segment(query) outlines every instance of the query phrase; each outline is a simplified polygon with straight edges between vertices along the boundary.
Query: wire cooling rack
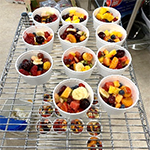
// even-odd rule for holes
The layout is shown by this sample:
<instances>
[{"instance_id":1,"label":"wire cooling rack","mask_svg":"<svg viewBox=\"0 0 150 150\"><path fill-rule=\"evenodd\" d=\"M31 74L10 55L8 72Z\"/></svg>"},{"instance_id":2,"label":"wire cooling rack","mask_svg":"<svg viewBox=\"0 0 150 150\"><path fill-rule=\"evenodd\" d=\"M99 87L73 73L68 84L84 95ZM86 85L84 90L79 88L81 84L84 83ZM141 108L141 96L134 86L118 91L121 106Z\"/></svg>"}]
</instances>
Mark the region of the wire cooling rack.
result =
<instances>
[{"instance_id":1,"label":"wire cooling rack","mask_svg":"<svg viewBox=\"0 0 150 150\"><path fill-rule=\"evenodd\" d=\"M25 130L21 131L9 131L7 130L9 123L5 123L7 129L3 130L0 130L0 149L4 150L5 149L20 149L18 150L26 149L51 150L64 149L68 150L91 149L87 147L87 142L91 135L87 131L87 123L92 120L85 115L85 117L81 118L83 122L84 128L81 134L73 134L70 130L70 120L66 118L67 120L67 130L62 134L58 134L52 130L52 131L42 134L37 130L37 123L41 118L39 115L39 108L43 102L43 96L46 92L51 95L55 86L61 81L68 78L67 77L64 72L61 61L61 57L63 52L56 33L54 41L53 49L50 53L54 61L53 72L51 77L49 81L45 84L38 86L33 86L25 83L21 76L18 75L15 69L15 62L18 56L25 51L26 51L25 46L21 38L23 31L32 24L32 20L23 14L18 25L14 39L1 77L0 86L0 114L8 118L11 118L14 112L15 108L23 109L27 116L23 117L22 119L26 120L28 124ZM100 104L93 104L93 106L98 107L99 111L98 114L98 118L94 119L100 123L101 127L101 133L96 137L102 142L102 146L97 149L122 150L145 150L150 149L150 131L142 101L141 96L137 104L134 108L127 112L121 115L115 116L109 116L106 112L102 110ZM90 78L85 81L92 87L95 94L95 101L97 101L96 91L98 83L103 78L97 72L96 67ZM96 50L97 52L95 34L92 23L93 23L91 17L88 22L87 26L90 32L90 35L87 47L91 48L96 54ZM123 74L129 78L137 85L137 84L132 63L128 70ZM53 116L49 117L53 125L53 121L58 118L54 111Z\"/></svg>"}]
</instances>

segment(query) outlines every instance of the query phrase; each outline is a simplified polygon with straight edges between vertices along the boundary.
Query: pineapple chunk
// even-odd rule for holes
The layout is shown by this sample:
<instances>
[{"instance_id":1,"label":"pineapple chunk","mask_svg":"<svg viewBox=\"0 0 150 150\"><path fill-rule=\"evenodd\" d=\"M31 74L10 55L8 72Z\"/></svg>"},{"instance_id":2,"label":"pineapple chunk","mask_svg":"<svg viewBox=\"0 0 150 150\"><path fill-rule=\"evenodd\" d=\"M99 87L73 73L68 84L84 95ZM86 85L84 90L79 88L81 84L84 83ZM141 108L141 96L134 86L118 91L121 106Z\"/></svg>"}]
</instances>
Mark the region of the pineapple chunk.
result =
<instances>
[{"instance_id":1,"label":"pineapple chunk","mask_svg":"<svg viewBox=\"0 0 150 150\"><path fill-rule=\"evenodd\" d=\"M120 82L117 80L116 80L113 82L115 87L119 87L120 86Z\"/></svg>"},{"instance_id":2,"label":"pineapple chunk","mask_svg":"<svg viewBox=\"0 0 150 150\"><path fill-rule=\"evenodd\" d=\"M117 52L114 48L113 50L111 50L107 55L106 53L106 57L110 58L114 56Z\"/></svg>"},{"instance_id":3,"label":"pineapple chunk","mask_svg":"<svg viewBox=\"0 0 150 150\"><path fill-rule=\"evenodd\" d=\"M120 108L121 106L120 102L119 104L118 102L115 106L115 108Z\"/></svg>"},{"instance_id":4,"label":"pineapple chunk","mask_svg":"<svg viewBox=\"0 0 150 150\"><path fill-rule=\"evenodd\" d=\"M60 97L64 98L68 98L70 94L72 91L73 90L69 87L67 87L63 92Z\"/></svg>"},{"instance_id":5,"label":"pineapple chunk","mask_svg":"<svg viewBox=\"0 0 150 150\"><path fill-rule=\"evenodd\" d=\"M113 94L115 92L116 88L114 86L110 86L109 89L108 93L111 94Z\"/></svg>"},{"instance_id":6,"label":"pineapple chunk","mask_svg":"<svg viewBox=\"0 0 150 150\"><path fill-rule=\"evenodd\" d=\"M120 60L116 57L114 57L111 62L109 68L114 69L116 68L119 61Z\"/></svg>"},{"instance_id":7,"label":"pineapple chunk","mask_svg":"<svg viewBox=\"0 0 150 150\"><path fill-rule=\"evenodd\" d=\"M118 103L120 103L122 101L123 97L123 96L119 94L115 97L115 101Z\"/></svg>"}]
</instances>

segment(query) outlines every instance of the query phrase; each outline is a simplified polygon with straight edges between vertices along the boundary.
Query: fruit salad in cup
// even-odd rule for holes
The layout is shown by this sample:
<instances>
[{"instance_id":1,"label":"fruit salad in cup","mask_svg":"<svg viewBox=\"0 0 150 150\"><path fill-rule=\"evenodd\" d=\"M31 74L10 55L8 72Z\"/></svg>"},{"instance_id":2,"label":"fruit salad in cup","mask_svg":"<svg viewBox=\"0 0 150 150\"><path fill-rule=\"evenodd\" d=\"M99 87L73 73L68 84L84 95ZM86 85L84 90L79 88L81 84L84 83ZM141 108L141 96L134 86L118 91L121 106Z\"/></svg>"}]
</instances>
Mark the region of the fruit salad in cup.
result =
<instances>
[{"instance_id":1,"label":"fruit salad in cup","mask_svg":"<svg viewBox=\"0 0 150 150\"><path fill-rule=\"evenodd\" d=\"M100 112L99 108L95 106L91 106L89 110L88 110L86 114L88 118L94 119L95 118L100 118Z\"/></svg>"},{"instance_id":2,"label":"fruit salad in cup","mask_svg":"<svg viewBox=\"0 0 150 150\"><path fill-rule=\"evenodd\" d=\"M99 92L103 100L109 105L116 108L120 108L121 109L130 107L133 103L132 95L132 91L130 87L124 84L122 84L119 80L115 80L113 81L109 81L105 82L104 86L103 87L99 87Z\"/></svg>"},{"instance_id":3,"label":"fruit salad in cup","mask_svg":"<svg viewBox=\"0 0 150 150\"><path fill-rule=\"evenodd\" d=\"M71 87L64 85L60 88L58 93L54 93L54 97L56 105L62 110L69 113L77 113L82 111L89 107L90 103L89 98L88 100L89 96L89 93L84 84L80 83L77 85L72 85L72 87Z\"/></svg>"},{"instance_id":4,"label":"fruit salad in cup","mask_svg":"<svg viewBox=\"0 0 150 150\"><path fill-rule=\"evenodd\" d=\"M63 40L73 43L76 43L84 41L87 37L87 33L86 33L83 31L79 30L79 29L74 27L73 25L68 25L68 27L66 29L60 36Z\"/></svg>"},{"instance_id":5,"label":"fruit salad in cup","mask_svg":"<svg viewBox=\"0 0 150 150\"><path fill-rule=\"evenodd\" d=\"M87 16L82 13L81 13L76 10L73 9L69 11L70 12L62 16L63 20L67 22L74 23L78 23L82 22L86 20Z\"/></svg>"},{"instance_id":6,"label":"fruit salad in cup","mask_svg":"<svg viewBox=\"0 0 150 150\"><path fill-rule=\"evenodd\" d=\"M53 112L53 107L52 106L47 104L43 104L39 109L39 114L43 117L48 117L52 116Z\"/></svg>"},{"instance_id":7,"label":"fruit salad in cup","mask_svg":"<svg viewBox=\"0 0 150 150\"><path fill-rule=\"evenodd\" d=\"M64 56L63 60L65 65L69 68L75 71L86 71L92 68L93 66L93 55L91 53L85 52L81 53L78 51L74 51L76 52L70 52L68 55Z\"/></svg>"},{"instance_id":8,"label":"fruit salad in cup","mask_svg":"<svg viewBox=\"0 0 150 150\"><path fill-rule=\"evenodd\" d=\"M105 66L111 69L121 69L125 67L129 64L130 60L129 59L125 54L125 51L120 49L116 50L116 49L111 50L110 52L106 49L102 50L104 51L99 51L98 54L98 56L97 56L100 63Z\"/></svg>"},{"instance_id":9,"label":"fruit salad in cup","mask_svg":"<svg viewBox=\"0 0 150 150\"><path fill-rule=\"evenodd\" d=\"M95 17L99 20L103 22L114 22L118 20L118 17L114 17L113 13L111 13L108 7L101 7L98 13L97 13Z\"/></svg>"},{"instance_id":10,"label":"fruit salad in cup","mask_svg":"<svg viewBox=\"0 0 150 150\"><path fill-rule=\"evenodd\" d=\"M23 36L23 37L26 43L27 42L28 44L35 45L41 45L45 44L51 40L53 36L54 35L46 31L45 32L43 31L36 31L38 32L33 32L29 33L25 32Z\"/></svg>"},{"instance_id":11,"label":"fruit salad in cup","mask_svg":"<svg viewBox=\"0 0 150 150\"><path fill-rule=\"evenodd\" d=\"M50 69L51 65L51 63L49 59L45 57L44 57L43 53L39 53L35 56L36 55L31 56L31 58L29 59L25 59L20 63L19 68L19 72L25 75L30 76L28 75L33 76L38 76L44 73Z\"/></svg>"}]
</instances>

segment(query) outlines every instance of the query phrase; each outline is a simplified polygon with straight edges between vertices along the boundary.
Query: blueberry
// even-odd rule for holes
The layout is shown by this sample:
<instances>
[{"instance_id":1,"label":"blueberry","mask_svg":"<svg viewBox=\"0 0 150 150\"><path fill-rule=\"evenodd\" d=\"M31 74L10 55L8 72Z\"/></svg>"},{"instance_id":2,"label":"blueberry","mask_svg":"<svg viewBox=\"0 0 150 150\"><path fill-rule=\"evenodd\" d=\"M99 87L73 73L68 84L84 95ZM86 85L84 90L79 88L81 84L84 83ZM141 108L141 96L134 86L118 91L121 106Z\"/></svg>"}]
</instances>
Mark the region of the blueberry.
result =
<instances>
[{"instance_id":1,"label":"blueberry","mask_svg":"<svg viewBox=\"0 0 150 150\"><path fill-rule=\"evenodd\" d=\"M116 38L114 34L113 36L112 34L111 39L115 39Z\"/></svg>"},{"instance_id":2,"label":"blueberry","mask_svg":"<svg viewBox=\"0 0 150 150\"><path fill-rule=\"evenodd\" d=\"M36 33L34 31L33 33L36 38Z\"/></svg>"},{"instance_id":3,"label":"blueberry","mask_svg":"<svg viewBox=\"0 0 150 150\"><path fill-rule=\"evenodd\" d=\"M125 105L122 104L120 108L125 108Z\"/></svg>"},{"instance_id":4,"label":"blueberry","mask_svg":"<svg viewBox=\"0 0 150 150\"><path fill-rule=\"evenodd\" d=\"M120 95L124 95L126 93L122 90L120 90L119 93Z\"/></svg>"},{"instance_id":5,"label":"blueberry","mask_svg":"<svg viewBox=\"0 0 150 150\"><path fill-rule=\"evenodd\" d=\"M109 39L108 42L114 42L113 39Z\"/></svg>"},{"instance_id":6,"label":"blueberry","mask_svg":"<svg viewBox=\"0 0 150 150\"><path fill-rule=\"evenodd\" d=\"M82 18L80 18L80 22L83 22L85 20Z\"/></svg>"},{"instance_id":7,"label":"blueberry","mask_svg":"<svg viewBox=\"0 0 150 150\"><path fill-rule=\"evenodd\" d=\"M121 82L119 87L120 89L123 85Z\"/></svg>"},{"instance_id":8,"label":"blueberry","mask_svg":"<svg viewBox=\"0 0 150 150\"><path fill-rule=\"evenodd\" d=\"M73 86L75 87L71 87L72 91L73 90L79 87L78 85Z\"/></svg>"}]
</instances>

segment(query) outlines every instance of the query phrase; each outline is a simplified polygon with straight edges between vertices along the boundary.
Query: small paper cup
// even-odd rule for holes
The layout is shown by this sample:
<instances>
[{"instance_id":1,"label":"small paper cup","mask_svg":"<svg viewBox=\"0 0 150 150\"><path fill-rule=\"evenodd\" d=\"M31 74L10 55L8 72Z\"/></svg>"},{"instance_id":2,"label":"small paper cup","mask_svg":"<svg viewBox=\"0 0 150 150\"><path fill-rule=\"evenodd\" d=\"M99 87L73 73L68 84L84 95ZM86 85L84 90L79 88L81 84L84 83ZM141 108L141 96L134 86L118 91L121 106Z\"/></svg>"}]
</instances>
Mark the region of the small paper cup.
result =
<instances>
[{"instance_id":1,"label":"small paper cup","mask_svg":"<svg viewBox=\"0 0 150 150\"><path fill-rule=\"evenodd\" d=\"M82 8L78 7L69 7L65 9L61 12L61 21L63 25L70 24L70 22L66 22L62 17L64 15L68 14L70 10L75 10L75 11L83 14L86 15L86 20L83 20L85 21L78 23L84 25L85 27L87 23L89 18L88 12Z\"/></svg>"},{"instance_id":2,"label":"small paper cup","mask_svg":"<svg viewBox=\"0 0 150 150\"><path fill-rule=\"evenodd\" d=\"M32 25L34 26L30 26L29 28L25 29L22 35L22 39L25 45L28 50L32 49L33 50L40 50L38 49L43 50L49 53L50 52L52 51L54 39L54 33L52 29L47 26L38 26L40 25L36 26ZM52 39L48 42L44 44L40 45L36 45L28 44L24 39L25 34L27 33L31 33L35 32L36 33L37 31L41 31L45 32L47 31L48 33L53 35Z\"/></svg>"},{"instance_id":3,"label":"small paper cup","mask_svg":"<svg viewBox=\"0 0 150 150\"><path fill-rule=\"evenodd\" d=\"M85 32L87 36L87 37L84 41L75 43L72 43L62 39L60 36L66 29L70 24L68 24L64 25L63 26L59 28L58 33L58 37L61 44L63 50L65 50L73 46L86 46L87 42L89 38L89 32L88 28L87 28L83 25L81 24L71 24L72 25L75 27L73 28L78 28L80 30Z\"/></svg>"},{"instance_id":4,"label":"small paper cup","mask_svg":"<svg viewBox=\"0 0 150 150\"><path fill-rule=\"evenodd\" d=\"M95 53L90 49L86 47L82 46L74 46L70 48L69 48L66 50L64 52L62 56L62 62L66 75L71 78L76 78L84 80L89 78L90 77L92 73L94 68L95 68L96 64L97 64L96 57ZM63 60L65 56L69 55L70 52L76 52L76 51L82 54L83 52L87 52L92 54L93 56L93 63L92 61L93 67L86 71L76 71L69 68L65 65L64 60Z\"/></svg>"},{"instance_id":5,"label":"small paper cup","mask_svg":"<svg viewBox=\"0 0 150 150\"><path fill-rule=\"evenodd\" d=\"M59 27L60 17L61 19L60 13L57 9L50 7L42 7L38 8L33 11L32 18L35 25L41 25L50 27L54 32L55 33L56 33ZM54 12L58 18L56 18L58 19L53 22L49 23L44 23L46 24L38 22L34 19L34 17L36 14L40 15L43 13L41 12L46 12L47 11Z\"/></svg>"},{"instance_id":6,"label":"small paper cup","mask_svg":"<svg viewBox=\"0 0 150 150\"><path fill-rule=\"evenodd\" d=\"M94 10L92 15L93 19L93 26L96 31L96 28L100 25L107 23L108 24L114 23L115 24L119 24L121 20L121 16L120 12L116 9L111 7L101 7L97 8ZM97 19L96 16L100 10L102 8L107 8L108 9L110 13L112 13L114 17L118 17L118 20L114 22L104 22Z\"/></svg>"},{"instance_id":7,"label":"small paper cup","mask_svg":"<svg viewBox=\"0 0 150 150\"><path fill-rule=\"evenodd\" d=\"M121 26L117 24L112 24L114 23L110 24L104 23L106 24L99 25L96 29L96 45L98 49L104 45L111 44L111 42L108 42L100 38L98 35L99 32L105 32L105 30L112 31L117 31L123 34L122 35L121 41L113 43L114 44L119 45L123 45L123 44L125 41L127 37L127 33L125 29Z\"/></svg>"},{"instance_id":8,"label":"small paper cup","mask_svg":"<svg viewBox=\"0 0 150 150\"><path fill-rule=\"evenodd\" d=\"M52 73L53 63L52 57L46 52L42 50L31 50L26 52L25 52L20 55L17 59L15 63L15 67L17 72L18 72L19 76L20 74L24 80L29 84L34 85L38 85L46 83L50 78ZM28 75L28 76L23 74L19 72L19 66L22 62L25 58L26 59L30 60L32 56L37 56L38 53L40 53L44 54L44 57L49 59L51 63L51 67L44 73L40 75L36 76L32 76Z\"/></svg>"},{"instance_id":9,"label":"small paper cup","mask_svg":"<svg viewBox=\"0 0 150 150\"><path fill-rule=\"evenodd\" d=\"M123 113L129 110L135 106L139 98L139 92L137 86L128 78L124 76L120 75L110 75L105 77L99 82L97 90L97 93L99 102L104 110L108 113L106 114L113 115L118 115ZM99 87L103 87L106 82L111 81L112 81L112 82L116 80L119 80L119 82L126 86L127 86L131 89L132 93L133 104L129 107L125 108L116 108L111 106L104 101L101 96L99 92Z\"/></svg>"},{"instance_id":10,"label":"small paper cup","mask_svg":"<svg viewBox=\"0 0 150 150\"><path fill-rule=\"evenodd\" d=\"M111 74L116 74L120 75L123 74L126 69L130 66L132 59L131 55L128 50L121 46L120 45L108 44L109 45L105 45L99 48L96 54L97 64L97 69L98 73L102 75L102 76L113 75ZM114 49L119 50L124 50L125 52L125 56L127 56L127 57L129 60L128 66L127 64L124 68L118 69L112 69L105 66L98 60L98 54L101 50L103 52L106 48L109 52Z\"/></svg>"},{"instance_id":11,"label":"small paper cup","mask_svg":"<svg viewBox=\"0 0 150 150\"><path fill-rule=\"evenodd\" d=\"M69 78L71 79L67 79L62 81L57 85L56 86L54 89L53 94L53 101L55 108L57 108L60 113L64 118L68 118L72 119L81 118L81 117L86 115L86 113L91 106L93 102L94 96L93 90L92 89L89 84L82 80L74 78ZM76 113L72 113L66 112L60 109L57 105L55 101L55 93L58 93L61 87L64 85L71 87L72 87L79 84L80 83L84 84L86 88L89 93L89 96L88 100L90 101L90 105L84 110L80 112Z\"/></svg>"}]
</instances>

